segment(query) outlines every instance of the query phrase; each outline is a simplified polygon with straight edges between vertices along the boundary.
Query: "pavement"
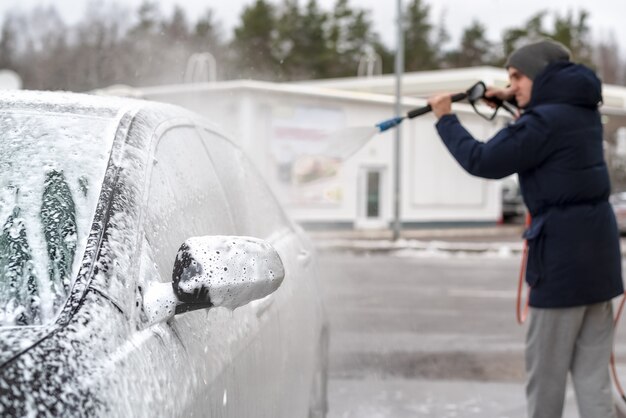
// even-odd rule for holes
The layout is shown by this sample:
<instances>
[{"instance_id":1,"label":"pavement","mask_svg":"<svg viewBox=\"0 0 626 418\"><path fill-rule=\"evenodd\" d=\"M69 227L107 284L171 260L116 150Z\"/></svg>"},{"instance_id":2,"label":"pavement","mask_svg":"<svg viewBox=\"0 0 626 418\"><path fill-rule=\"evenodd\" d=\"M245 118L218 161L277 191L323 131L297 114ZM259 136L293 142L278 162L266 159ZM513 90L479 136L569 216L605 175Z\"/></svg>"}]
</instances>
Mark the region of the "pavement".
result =
<instances>
[{"instance_id":1,"label":"pavement","mask_svg":"<svg viewBox=\"0 0 626 418\"><path fill-rule=\"evenodd\" d=\"M403 378L401 372L392 376L378 375L372 372L377 367L368 367L365 363L357 367L335 370L329 383L329 418L372 417L434 417L467 418L474 417L521 418L526 416L525 392L523 378L473 380L463 376L458 379L429 378L427 372L423 377ZM523 224L475 228L424 229L402 231L400 239L393 242L391 230L335 231L308 231L318 249L327 252L345 251L359 253L381 253L400 256L453 257L492 255L506 257L519 257L524 247L522 238ZM578 415L571 383L568 387L563 418L574 418ZM348 336L335 335L334 346L351 347ZM395 344L406 348L407 343L385 339L385 345ZM522 351L521 347L503 347L504 351ZM359 362L357 357L351 363L346 356L343 361L348 365ZM462 344L467 350L472 351L472 344ZM377 351L385 352L390 350L386 346ZM363 376L352 376L358 369ZM626 255L624 250L626 242L622 242L622 252ZM375 343L372 335L368 341Z\"/></svg>"},{"instance_id":2,"label":"pavement","mask_svg":"<svg viewBox=\"0 0 626 418\"><path fill-rule=\"evenodd\" d=\"M417 417L430 418L526 418L526 405L523 383L448 381L404 379L388 379L370 382L366 386L355 380L331 380L329 387L329 403L330 407L328 418L412 418ZM566 395L565 406L562 418L578 418L575 397L570 385Z\"/></svg>"},{"instance_id":3,"label":"pavement","mask_svg":"<svg viewBox=\"0 0 626 418\"><path fill-rule=\"evenodd\" d=\"M493 255L507 256L521 253L524 248L524 241L522 237L524 226L520 224L505 224L488 227L415 229L401 231L400 239L393 241L391 230L352 230L320 231L307 231L308 235L312 238L318 249L331 251L340 250L363 252L419 252L424 255L445 252L472 254L489 253ZM621 238L621 248L622 256L626 259L626 237Z\"/></svg>"},{"instance_id":4,"label":"pavement","mask_svg":"<svg viewBox=\"0 0 626 418\"><path fill-rule=\"evenodd\" d=\"M524 225L516 223L517 224L505 224L481 227L449 228L433 228L405 229L400 232L401 238L407 240L428 240L439 239L449 241L469 240L478 241L488 241L496 239L506 241L519 240L524 229ZM392 231L388 229L362 229L360 230L337 230L315 231L308 231L308 234L316 240L327 240L331 239L338 240L390 240L392 237Z\"/></svg>"},{"instance_id":5,"label":"pavement","mask_svg":"<svg viewBox=\"0 0 626 418\"><path fill-rule=\"evenodd\" d=\"M423 229L403 230L398 240L392 240L392 230L362 230L308 231L309 236L313 239L319 249L328 250L379 251L386 252L404 250L429 251L445 251L475 253L484 252L521 252L523 248L523 241L521 237L524 229L522 225L500 225L491 227L453 228Z\"/></svg>"}]
</instances>

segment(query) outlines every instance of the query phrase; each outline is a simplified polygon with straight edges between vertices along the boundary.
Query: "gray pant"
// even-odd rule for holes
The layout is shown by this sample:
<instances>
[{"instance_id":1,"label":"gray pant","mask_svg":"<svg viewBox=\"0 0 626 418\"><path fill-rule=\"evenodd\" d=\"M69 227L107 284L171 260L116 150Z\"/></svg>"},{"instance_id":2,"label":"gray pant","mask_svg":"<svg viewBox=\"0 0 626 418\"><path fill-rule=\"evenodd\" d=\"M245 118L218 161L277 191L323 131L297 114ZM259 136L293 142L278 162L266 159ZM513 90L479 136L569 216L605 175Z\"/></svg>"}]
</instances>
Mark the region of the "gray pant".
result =
<instances>
[{"instance_id":1,"label":"gray pant","mask_svg":"<svg viewBox=\"0 0 626 418\"><path fill-rule=\"evenodd\" d=\"M526 388L529 418L561 418L563 409L568 371L570 372L577 400L580 418L612 418L616 417L613 405L610 376L608 367L613 343L613 311L611 301L597 304L572 308L544 309L532 308L526 342L526 368L528 380Z\"/></svg>"}]
</instances>

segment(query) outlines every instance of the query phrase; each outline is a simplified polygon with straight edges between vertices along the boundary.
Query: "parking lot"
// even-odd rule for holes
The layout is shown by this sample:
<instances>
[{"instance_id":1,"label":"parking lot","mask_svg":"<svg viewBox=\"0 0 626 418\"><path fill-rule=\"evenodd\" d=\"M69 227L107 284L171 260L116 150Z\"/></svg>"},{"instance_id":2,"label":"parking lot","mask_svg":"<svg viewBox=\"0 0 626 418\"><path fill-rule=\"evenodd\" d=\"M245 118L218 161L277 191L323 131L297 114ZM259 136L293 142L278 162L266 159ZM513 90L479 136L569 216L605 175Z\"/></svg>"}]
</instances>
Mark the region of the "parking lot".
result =
<instances>
[{"instance_id":1,"label":"parking lot","mask_svg":"<svg viewBox=\"0 0 626 418\"><path fill-rule=\"evenodd\" d=\"M330 417L525 417L523 349L525 328L515 322L515 304L519 257L516 253L505 255L435 253L431 252L369 253L333 252L321 251L323 293L331 324ZM571 388L568 392L565 417L577 417ZM624 332L618 331L617 356L624 353Z\"/></svg>"}]
</instances>

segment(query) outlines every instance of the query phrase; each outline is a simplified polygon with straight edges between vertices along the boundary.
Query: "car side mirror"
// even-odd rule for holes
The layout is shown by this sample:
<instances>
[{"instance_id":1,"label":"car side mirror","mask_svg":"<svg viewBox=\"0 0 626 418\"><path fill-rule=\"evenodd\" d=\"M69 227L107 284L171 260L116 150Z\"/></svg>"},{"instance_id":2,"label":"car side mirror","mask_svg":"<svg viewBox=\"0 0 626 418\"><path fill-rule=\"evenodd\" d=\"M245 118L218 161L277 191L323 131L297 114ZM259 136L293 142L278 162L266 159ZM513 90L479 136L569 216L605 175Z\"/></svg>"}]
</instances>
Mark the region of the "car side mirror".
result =
<instances>
[{"instance_id":1,"label":"car side mirror","mask_svg":"<svg viewBox=\"0 0 626 418\"><path fill-rule=\"evenodd\" d=\"M254 300L262 298L274 292L281 284L285 274L283 264L276 250L266 241L250 237L216 236L191 237L182 244L177 254L172 275L172 283L157 283L149 287L144 296L144 309L151 323L167 320L176 314L211 307L225 307L233 310Z\"/></svg>"}]
</instances>

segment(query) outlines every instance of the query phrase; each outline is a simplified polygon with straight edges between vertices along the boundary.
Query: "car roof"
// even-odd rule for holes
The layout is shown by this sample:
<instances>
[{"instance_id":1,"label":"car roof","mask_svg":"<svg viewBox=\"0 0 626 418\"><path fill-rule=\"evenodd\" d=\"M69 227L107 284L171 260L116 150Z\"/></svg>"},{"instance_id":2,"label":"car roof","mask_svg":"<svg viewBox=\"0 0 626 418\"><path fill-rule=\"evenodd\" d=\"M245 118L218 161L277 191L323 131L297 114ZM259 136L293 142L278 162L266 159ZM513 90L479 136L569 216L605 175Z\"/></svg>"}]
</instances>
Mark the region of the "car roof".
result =
<instances>
[{"instance_id":1,"label":"car roof","mask_svg":"<svg viewBox=\"0 0 626 418\"><path fill-rule=\"evenodd\" d=\"M65 92L37 91L20 90L0 91L0 109L15 109L50 112L92 114L100 116L115 116L121 109L131 107L140 107L139 101L122 99L114 97L99 97L86 94Z\"/></svg>"},{"instance_id":2,"label":"car roof","mask_svg":"<svg viewBox=\"0 0 626 418\"><path fill-rule=\"evenodd\" d=\"M0 90L0 110L6 109L42 112L54 112L96 116L101 117L120 118L122 114L130 112L135 114L144 111L154 110L166 115L170 118L186 118L224 137L230 137L221 127L202 116L176 105L153 101L140 99L82 93L55 91L13 90Z\"/></svg>"}]
</instances>

